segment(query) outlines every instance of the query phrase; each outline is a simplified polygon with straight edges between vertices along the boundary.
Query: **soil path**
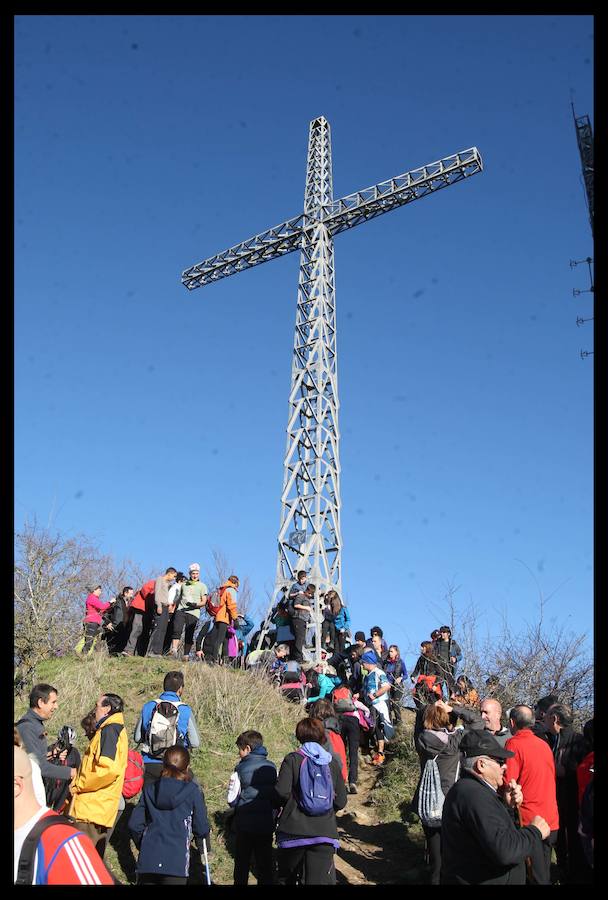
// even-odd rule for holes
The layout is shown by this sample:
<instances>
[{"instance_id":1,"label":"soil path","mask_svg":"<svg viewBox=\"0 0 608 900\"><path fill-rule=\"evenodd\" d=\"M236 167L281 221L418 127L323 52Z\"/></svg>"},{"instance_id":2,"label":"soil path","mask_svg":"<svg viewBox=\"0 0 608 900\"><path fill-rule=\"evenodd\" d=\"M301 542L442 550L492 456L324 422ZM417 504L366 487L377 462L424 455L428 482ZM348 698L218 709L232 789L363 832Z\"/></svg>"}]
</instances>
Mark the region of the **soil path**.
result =
<instances>
[{"instance_id":1,"label":"soil path","mask_svg":"<svg viewBox=\"0 0 608 900\"><path fill-rule=\"evenodd\" d=\"M361 760L359 768L358 795L349 795L346 809L337 814L337 818L340 846L335 861L338 884L400 884L425 881L420 869L421 857L420 847L411 841L403 824L395 821L387 823L380 822L375 812L371 795L379 773L377 768Z\"/></svg>"}]
</instances>

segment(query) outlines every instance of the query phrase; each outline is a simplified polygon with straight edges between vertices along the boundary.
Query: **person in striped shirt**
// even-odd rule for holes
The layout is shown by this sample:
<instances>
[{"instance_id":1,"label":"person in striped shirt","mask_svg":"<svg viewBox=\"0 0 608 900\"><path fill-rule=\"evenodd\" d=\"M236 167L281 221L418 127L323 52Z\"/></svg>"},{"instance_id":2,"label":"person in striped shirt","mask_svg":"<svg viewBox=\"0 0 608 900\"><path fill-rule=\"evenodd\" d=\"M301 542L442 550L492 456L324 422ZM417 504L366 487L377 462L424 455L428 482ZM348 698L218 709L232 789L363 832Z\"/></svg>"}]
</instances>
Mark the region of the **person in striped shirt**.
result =
<instances>
[{"instance_id":1,"label":"person in striped shirt","mask_svg":"<svg viewBox=\"0 0 608 900\"><path fill-rule=\"evenodd\" d=\"M28 837L41 820L61 818L46 806L41 806L36 799L32 781L32 768L29 758L22 748L14 746L14 882L41 885L113 885L114 881L89 838L75 827L62 821L46 828L38 839L31 870L24 870L22 852ZM21 859L22 872L19 865Z\"/></svg>"}]
</instances>

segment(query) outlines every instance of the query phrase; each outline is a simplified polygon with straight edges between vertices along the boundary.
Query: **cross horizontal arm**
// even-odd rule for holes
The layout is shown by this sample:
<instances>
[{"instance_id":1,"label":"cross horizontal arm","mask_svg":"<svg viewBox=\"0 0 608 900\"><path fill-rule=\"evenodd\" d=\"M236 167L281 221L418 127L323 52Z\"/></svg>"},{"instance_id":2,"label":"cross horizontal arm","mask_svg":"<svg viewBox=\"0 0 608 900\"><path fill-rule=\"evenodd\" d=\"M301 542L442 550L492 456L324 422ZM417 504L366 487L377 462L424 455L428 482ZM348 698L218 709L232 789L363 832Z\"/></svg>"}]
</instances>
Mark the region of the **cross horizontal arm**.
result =
<instances>
[{"instance_id":1,"label":"cross horizontal arm","mask_svg":"<svg viewBox=\"0 0 608 900\"><path fill-rule=\"evenodd\" d=\"M477 148L471 148L349 195L287 221L229 249L185 270L182 274L182 283L190 290L213 282L253 266L299 249L305 232L311 231L322 221L332 236L383 213L404 205L472 175L482 171L482 160Z\"/></svg>"}]
</instances>

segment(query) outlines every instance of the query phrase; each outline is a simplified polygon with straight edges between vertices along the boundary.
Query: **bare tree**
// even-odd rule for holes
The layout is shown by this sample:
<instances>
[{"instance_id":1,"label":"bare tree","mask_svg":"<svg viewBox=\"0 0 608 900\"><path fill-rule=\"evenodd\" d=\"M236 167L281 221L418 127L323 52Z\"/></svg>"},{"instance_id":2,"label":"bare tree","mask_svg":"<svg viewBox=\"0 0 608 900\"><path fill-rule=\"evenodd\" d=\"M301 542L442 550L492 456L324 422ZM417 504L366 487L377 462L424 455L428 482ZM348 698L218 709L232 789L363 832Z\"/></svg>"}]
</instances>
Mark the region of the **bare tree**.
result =
<instances>
[{"instance_id":1,"label":"bare tree","mask_svg":"<svg viewBox=\"0 0 608 900\"><path fill-rule=\"evenodd\" d=\"M219 586L224 583L231 574L236 574L239 578L239 586L237 598L237 604L239 613L245 614L249 612L253 602L253 593L248 576L242 576L235 570L222 550L215 548L212 551L212 567L208 587L212 589Z\"/></svg>"},{"instance_id":2,"label":"bare tree","mask_svg":"<svg viewBox=\"0 0 608 900\"><path fill-rule=\"evenodd\" d=\"M14 598L14 640L15 686L19 689L34 680L37 665L46 658L70 652L76 643L81 632L85 597L96 585L101 584L104 596L115 593L128 583L134 586L142 582L141 570L131 560L116 564L110 555L103 553L94 540L83 534L67 537L49 527L41 527L35 519L27 523L15 535Z\"/></svg>"}]
</instances>

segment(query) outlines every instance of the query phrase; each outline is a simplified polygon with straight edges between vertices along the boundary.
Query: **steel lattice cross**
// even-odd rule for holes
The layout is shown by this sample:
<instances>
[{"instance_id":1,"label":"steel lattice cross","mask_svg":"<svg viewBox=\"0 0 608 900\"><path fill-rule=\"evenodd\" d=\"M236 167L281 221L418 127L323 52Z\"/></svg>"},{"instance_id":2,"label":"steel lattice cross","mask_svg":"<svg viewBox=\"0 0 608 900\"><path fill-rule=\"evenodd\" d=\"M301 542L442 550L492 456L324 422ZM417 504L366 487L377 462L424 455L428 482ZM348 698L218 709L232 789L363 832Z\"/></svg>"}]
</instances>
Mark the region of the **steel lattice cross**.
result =
<instances>
[{"instance_id":1,"label":"steel lattice cross","mask_svg":"<svg viewBox=\"0 0 608 900\"><path fill-rule=\"evenodd\" d=\"M474 147L334 201L333 196L330 125L323 116L310 122L304 209L300 215L185 270L181 279L189 291L291 252L300 249L300 268L282 495L275 588L258 643L259 648L269 625L270 613L285 586L293 580L298 569L306 570L317 591L313 613L316 661L321 659L322 592L333 588L342 596L341 578L340 483L337 360L333 237L339 233L482 171L482 159Z\"/></svg>"}]
</instances>

